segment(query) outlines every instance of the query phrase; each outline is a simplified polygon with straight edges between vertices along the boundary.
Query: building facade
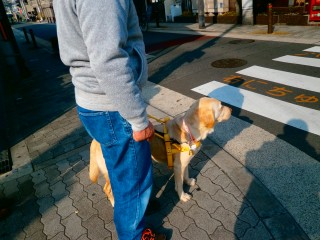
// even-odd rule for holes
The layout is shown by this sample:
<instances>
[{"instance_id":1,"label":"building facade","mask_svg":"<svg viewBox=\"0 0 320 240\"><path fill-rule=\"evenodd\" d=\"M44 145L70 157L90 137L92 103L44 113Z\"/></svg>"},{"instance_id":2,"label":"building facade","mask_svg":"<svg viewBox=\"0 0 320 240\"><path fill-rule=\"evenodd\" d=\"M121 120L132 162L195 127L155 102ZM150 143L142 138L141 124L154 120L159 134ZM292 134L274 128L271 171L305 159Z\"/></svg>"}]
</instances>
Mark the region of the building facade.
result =
<instances>
[{"instance_id":1,"label":"building facade","mask_svg":"<svg viewBox=\"0 0 320 240\"><path fill-rule=\"evenodd\" d=\"M306 12L310 0L164 0L165 9L166 13L166 19L173 19L172 15L179 16L176 14L181 12L181 14L188 13L197 14L198 10L198 5L199 1L204 1L204 12L207 16L211 16L215 15L224 14L228 12L232 12L237 14L237 16L242 16L242 24L254 24L256 14L267 13L268 4L271 3L273 7L277 7L277 11L286 11L287 8L290 11L290 7L299 7L303 10L305 8L304 12Z\"/></svg>"},{"instance_id":2,"label":"building facade","mask_svg":"<svg viewBox=\"0 0 320 240\"><path fill-rule=\"evenodd\" d=\"M33 21L42 21L55 22L55 20L53 8L52 4L53 0L23 0L23 4L27 15L27 18L31 19Z\"/></svg>"}]
</instances>

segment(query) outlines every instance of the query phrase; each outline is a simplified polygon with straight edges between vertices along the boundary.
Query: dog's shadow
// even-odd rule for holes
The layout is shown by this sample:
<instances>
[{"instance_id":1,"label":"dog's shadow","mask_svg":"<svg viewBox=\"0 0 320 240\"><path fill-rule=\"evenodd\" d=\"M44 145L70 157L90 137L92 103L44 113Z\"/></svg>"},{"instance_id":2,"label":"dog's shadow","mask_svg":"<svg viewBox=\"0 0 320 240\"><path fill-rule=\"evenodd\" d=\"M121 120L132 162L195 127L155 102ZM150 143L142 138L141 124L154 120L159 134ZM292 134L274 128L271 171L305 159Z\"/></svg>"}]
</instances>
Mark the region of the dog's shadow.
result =
<instances>
[{"instance_id":1,"label":"dog's shadow","mask_svg":"<svg viewBox=\"0 0 320 240\"><path fill-rule=\"evenodd\" d=\"M178 226L183 223L186 217L183 212L192 206L196 202L192 199L187 202L181 202L175 189L175 183L173 169L170 169L164 164L153 162L153 175L154 181L152 194L148 208L146 214L146 219L147 225L154 229L158 232L165 233L168 239L180 239L182 236L175 236L181 231L178 231L182 229ZM191 194L192 188L196 187L189 187L184 184L184 192Z\"/></svg>"},{"instance_id":2,"label":"dog's shadow","mask_svg":"<svg viewBox=\"0 0 320 240\"><path fill-rule=\"evenodd\" d=\"M154 229L158 232L165 233L168 239L180 239L184 237L180 235L182 231L186 230L190 225L194 223L192 216L187 213L191 208L198 206L197 200L203 190L200 186L204 185L204 179L201 175L203 170L207 168L210 159L200 150L194 157L190 163L189 168L189 176L200 180L198 185L198 180L195 186L189 186L184 183L184 192L188 193L193 196L188 202L181 202L175 189L175 183L173 169L170 169L164 164L153 162L153 171L154 181L152 194L149 206L146 215L147 225ZM204 191L207 191L206 186L204 186ZM197 195L195 199L194 195Z\"/></svg>"},{"instance_id":3,"label":"dog's shadow","mask_svg":"<svg viewBox=\"0 0 320 240\"><path fill-rule=\"evenodd\" d=\"M188 193L192 196L191 200L185 202L181 202L175 189L175 183L173 170L168 168L165 164L161 164L153 162L153 169L154 181L152 194L149 206L146 215L146 219L147 225L154 229L158 232L165 233L168 239L179 239L183 238L182 233L184 231L188 231L189 226L195 223L192 214L194 210L199 208L198 199L209 190L214 183L209 184L205 182L207 178L202 176L203 172L207 169L210 164L210 159L200 150L191 161L189 167L189 173L190 177L197 178L196 186L189 186L184 183L184 192Z\"/></svg>"}]
</instances>

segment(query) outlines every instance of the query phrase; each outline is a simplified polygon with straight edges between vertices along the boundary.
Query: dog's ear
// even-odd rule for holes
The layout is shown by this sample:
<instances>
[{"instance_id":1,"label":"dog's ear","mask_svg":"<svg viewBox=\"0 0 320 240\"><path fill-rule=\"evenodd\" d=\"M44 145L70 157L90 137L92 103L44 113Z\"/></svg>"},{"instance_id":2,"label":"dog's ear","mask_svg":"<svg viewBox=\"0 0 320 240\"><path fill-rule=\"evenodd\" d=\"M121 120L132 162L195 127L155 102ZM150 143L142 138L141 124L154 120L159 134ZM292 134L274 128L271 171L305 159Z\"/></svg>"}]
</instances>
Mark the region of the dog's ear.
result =
<instances>
[{"instance_id":1,"label":"dog's ear","mask_svg":"<svg viewBox=\"0 0 320 240\"><path fill-rule=\"evenodd\" d=\"M197 114L200 124L209 129L211 129L214 127L215 121L215 113L213 108L212 105L213 104L212 99L208 98L204 98L200 99L198 108L197 109Z\"/></svg>"},{"instance_id":2,"label":"dog's ear","mask_svg":"<svg viewBox=\"0 0 320 240\"><path fill-rule=\"evenodd\" d=\"M229 107L223 106L222 106L220 114L217 120L219 122L225 121L229 119L231 115L231 109Z\"/></svg>"}]
</instances>

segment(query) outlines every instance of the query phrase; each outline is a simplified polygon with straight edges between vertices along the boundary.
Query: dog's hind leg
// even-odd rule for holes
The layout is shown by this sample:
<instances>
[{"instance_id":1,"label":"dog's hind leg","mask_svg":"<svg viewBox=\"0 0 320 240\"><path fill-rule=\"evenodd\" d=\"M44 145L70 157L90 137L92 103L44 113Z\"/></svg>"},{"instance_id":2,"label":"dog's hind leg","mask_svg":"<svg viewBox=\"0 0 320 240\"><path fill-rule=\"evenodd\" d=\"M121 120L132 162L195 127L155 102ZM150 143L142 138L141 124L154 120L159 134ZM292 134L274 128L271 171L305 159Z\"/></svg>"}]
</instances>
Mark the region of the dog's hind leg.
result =
<instances>
[{"instance_id":1,"label":"dog's hind leg","mask_svg":"<svg viewBox=\"0 0 320 240\"><path fill-rule=\"evenodd\" d=\"M104 191L112 206L114 207L114 198L112 190L111 185L108 174L104 174L104 175L106 182L105 186L104 187Z\"/></svg>"},{"instance_id":2,"label":"dog's hind leg","mask_svg":"<svg viewBox=\"0 0 320 240\"><path fill-rule=\"evenodd\" d=\"M97 163L96 155L97 145L98 143L94 140L93 140L90 147L90 156L89 173L89 177L92 182L97 182L98 177L100 173L99 167Z\"/></svg>"},{"instance_id":3,"label":"dog's hind leg","mask_svg":"<svg viewBox=\"0 0 320 240\"><path fill-rule=\"evenodd\" d=\"M96 182L100 173L104 176L106 182L103 189L107 197L113 206L114 206L114 197L112 191L111 185L108 172L105 161L100 144L97 141L93 140L91 144L90 151L90 165L89 174L91 181Z\"/></svg>"}]
</instances>

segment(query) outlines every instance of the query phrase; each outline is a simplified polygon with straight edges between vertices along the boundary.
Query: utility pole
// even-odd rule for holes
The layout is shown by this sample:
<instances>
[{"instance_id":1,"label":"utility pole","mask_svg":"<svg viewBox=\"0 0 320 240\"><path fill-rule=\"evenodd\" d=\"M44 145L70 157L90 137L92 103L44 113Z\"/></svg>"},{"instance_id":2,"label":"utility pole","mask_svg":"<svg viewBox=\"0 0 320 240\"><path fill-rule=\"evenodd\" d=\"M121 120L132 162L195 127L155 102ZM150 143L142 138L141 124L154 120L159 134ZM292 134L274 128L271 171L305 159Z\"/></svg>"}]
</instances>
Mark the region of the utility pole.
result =
<instances>
[{"instance_id":1,"label":"utility pole","mask_svg":"<svg viewBox=\"0 0 320 240\"><path fill-rule=\"evenodd\" d=\"M5 55L4 58L5 60L15 73L18 74L17 79L19 79L27 77L31 74L25 65L24 59L22 57L12 29L9 21L7 17L3 2L0 0L0 47Z\"/></svg>"},{"instance_id":2,"label":"utility pole","mask_svg":"<svg viewBox=\"0 0 320 240\"><path fill-rule=\"evenodd\" d=\"M10 162L10 141L8 132L10 128L13 124L11 123L10 116L8 116L8 112L9 106L14 106L14 102L18 93L17 89L19 89L20 82L22 78L30 76L30 72L25 65L24 60L21 55L20 51L8 19L6 13L2 0L0 2L0 159L2 167L4 162ZM6 170L10 171L11 165ZM0 169L1 173L5 170Z\"/></svg>"},{"instance_id":3,"label":"utility pole","mask_svg":"<svg viewBox=\"0 0 320 240\"><path fill-rule=\"evenodd\" d=\"M12 170L12 164L10 164L9 153L8 125L7 108L7 100L6 96L7 88L6 83L7 85L8 75L7 54L4 53L6 47L10 37L10 34L7 34L7 26L8 22L9 22L7 18L5 9L2 0L0 3L0 174Z\"/></svg>"},{"instance_id":4,"label":"utility pole","mask_svg":"<svg viewBox=\"0 0 320 240\"><path fill-rule=\"evenodd\" d=\"M41 20L43 20L44 16L45 18L44 14L41 2L41 0L37 0L37 4L40 12Z\"/></svg>"},{"instance_id":5,"label":"utility pole","mask_svg":"<svg viewBox=\"0 0 320 240\"><path fill-rule=\"evenodd\" d=\"M198 15L199 29L203 29L205 28L205 24L204 9L204 0L198 0Z\"/></svg>"},{"instance_id":6,"label":"utility pole","mask_svg":"<svg viewBox=\"0 0 320 240\"><path fill-rule=\"evenodd\" d=\"M10 156L10 151L9 136L8 131L9 133L9 128L8 124L9 120L7 114L7 107L6 88L5 84L6 74L6 64L3 57L4 55L1 48L0 49L0 174L5 173L11 170L12 168L12 162Z\"/></svg>"}]
</instances>

